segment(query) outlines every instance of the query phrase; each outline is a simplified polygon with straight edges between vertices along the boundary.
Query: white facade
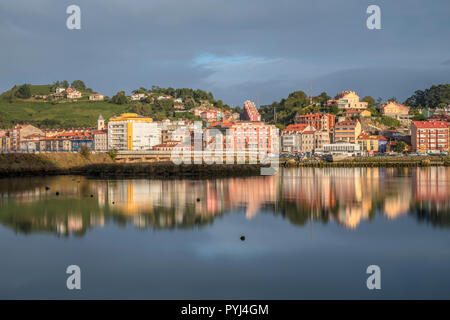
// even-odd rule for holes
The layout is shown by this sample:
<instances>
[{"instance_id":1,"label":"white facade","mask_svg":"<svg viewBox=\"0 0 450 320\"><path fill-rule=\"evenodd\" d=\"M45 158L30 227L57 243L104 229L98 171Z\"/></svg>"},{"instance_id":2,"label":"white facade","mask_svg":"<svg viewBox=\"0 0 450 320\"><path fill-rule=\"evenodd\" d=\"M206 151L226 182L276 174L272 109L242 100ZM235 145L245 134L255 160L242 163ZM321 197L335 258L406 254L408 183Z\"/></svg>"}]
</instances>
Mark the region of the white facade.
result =
<instances>
[{"instance_id":1,"label":"white facade","mask_svg":"<svg viewBox=\"0 0 450 320\"><path fill-rule=\"evenodd\" d=\"M136 122L133 125L132 134L133 146L132 150L150 150L154 146L161 143L161 131L157 124L158 123Z\"/></svg>"},{"instance_id":2,"label":"white facade","mask_svg":"<svg viewBox=\"0 0 450 320\"><path fill-rule=\"evenodd\" d=\"M157 145L161 143L161 129L156 122L121 121L112 121L108 123L108 149L115 149L121 151L136 151L151 150L153 146Z\"/></svg>"}]
</instances>

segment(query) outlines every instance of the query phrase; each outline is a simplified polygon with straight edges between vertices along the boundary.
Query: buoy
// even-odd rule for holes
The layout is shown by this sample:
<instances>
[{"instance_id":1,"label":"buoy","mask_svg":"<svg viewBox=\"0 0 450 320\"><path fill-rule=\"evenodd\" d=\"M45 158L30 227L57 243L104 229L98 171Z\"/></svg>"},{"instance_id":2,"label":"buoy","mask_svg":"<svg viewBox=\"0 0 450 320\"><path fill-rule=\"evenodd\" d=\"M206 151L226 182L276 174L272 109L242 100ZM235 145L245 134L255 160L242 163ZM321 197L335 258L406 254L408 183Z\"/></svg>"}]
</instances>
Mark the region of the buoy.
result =
<instances>
[{"instance_id":1,"label":"buoy","mask_svg":"<svg viewBox=\"0 0 450 320\"><path fill-rule=\"evenodd\" d=\"M56 195L59 196L59 192L56 192Z\"/></svg>"},{"instance_id":2,"label":"buoy","mask_svg":"<svg viewBox=\"0 0 450 320\"><path fill-rule=\"evenodd\" d=\"M245 239L245 236L241 236L240 239L241 241L245 241L246 237Z\"/></svg>"},{"instance_id":3,"label":"buoy","mask_svg":"<svg viewBox=\"0 0 450 320\"><path fill-rule=\"evenodd\" d=\"M197 202L200 202L200 198L197 198Z\"/></svg>"},{"instance_id":4,"label":"buoy","mask_svg":"<svg viewBox=\"0 0 450 320\"><path fill-rule=\"evenodd\" d=\"M90 197L92 198L93 196L91 193Z\"/></svg>"},{"instance_id":5,"label":"buoy","mask_svg":"<svg viewBox=\"0 0 450 320\"><path fill-rule=\"evenodd\" d=\"M46 185L45 190L50 190L50 188L51 187L47 186Z\"/></svg>"}]
</instances>

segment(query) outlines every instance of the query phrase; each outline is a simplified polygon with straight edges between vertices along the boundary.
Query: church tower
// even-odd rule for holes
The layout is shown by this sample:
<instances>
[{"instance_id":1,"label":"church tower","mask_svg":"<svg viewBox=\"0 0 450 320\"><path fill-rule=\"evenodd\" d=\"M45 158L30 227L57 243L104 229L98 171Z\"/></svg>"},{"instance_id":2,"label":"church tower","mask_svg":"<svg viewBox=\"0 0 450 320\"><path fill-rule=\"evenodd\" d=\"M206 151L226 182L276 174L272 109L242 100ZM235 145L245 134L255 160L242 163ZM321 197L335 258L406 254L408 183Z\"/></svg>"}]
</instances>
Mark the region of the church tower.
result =
<instances>
[{"instance_id":1,"label":"church tower","mask_svg":"<svg viewBox=\"0 0 450 320\"><path fill-rule=\"evenodd\" d=\"M105 128L105 121L102 116L103 115L99 115L98 119L97 120L97 130L104 130Z\"/></svg>"}]
</instances>

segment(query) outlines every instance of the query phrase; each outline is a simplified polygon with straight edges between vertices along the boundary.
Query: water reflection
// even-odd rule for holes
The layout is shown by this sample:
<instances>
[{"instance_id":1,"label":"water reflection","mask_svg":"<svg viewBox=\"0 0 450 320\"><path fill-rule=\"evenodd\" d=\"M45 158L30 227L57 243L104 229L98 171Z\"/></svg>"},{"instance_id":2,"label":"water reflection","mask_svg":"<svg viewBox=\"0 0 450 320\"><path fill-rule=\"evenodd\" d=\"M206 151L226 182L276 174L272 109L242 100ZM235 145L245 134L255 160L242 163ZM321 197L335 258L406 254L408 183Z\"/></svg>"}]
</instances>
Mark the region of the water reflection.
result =
<instances>
[{"instance_id":1,"label":"water reflection","mask_svg":"<svg viewBox=\"0 0 450 320\"><path fill-rule=\"evenodd\" d=\"M346 228L355 229L364 221L370 221L377 214L393 219L409 214L418 220L428 222L435 226L450 227L450 168L424 168L311 168L285 169L277 176L272 176L203 180L90 180L83 177L66 176L37 178L3 179L0 186L0 223L18 232L25 233L40 232L55 233L59 235L83 235L89 228L102 226L109 221L125 226L130 223L139 228L186 228L199 227L212 223L216 218L236 210L243 210L247 219L251 219L257 215L267 212L284 217L293 224L304 225L310 221L335 222Z\"/></svg>"}]
</instances>

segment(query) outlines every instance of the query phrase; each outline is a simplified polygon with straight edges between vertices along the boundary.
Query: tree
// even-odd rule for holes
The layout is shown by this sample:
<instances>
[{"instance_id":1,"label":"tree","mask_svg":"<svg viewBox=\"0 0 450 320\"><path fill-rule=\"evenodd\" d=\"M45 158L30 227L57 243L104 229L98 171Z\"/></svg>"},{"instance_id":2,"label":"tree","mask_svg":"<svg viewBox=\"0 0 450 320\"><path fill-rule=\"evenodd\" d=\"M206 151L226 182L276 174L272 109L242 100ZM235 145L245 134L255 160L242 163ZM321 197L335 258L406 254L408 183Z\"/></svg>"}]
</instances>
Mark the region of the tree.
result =
<instances>
[{"instance_id":1,"label":"tree","mask_svg":"<svg viewBox=\"0 0 450 320\"><path fill-rule=\"evenodd\" d=\"M398 141L395 145L393 149L395 152L400 153L404 152L406 148L406 143L402 141Z\"/></svg>"},{"instance_id":2,"label":"tree","mask_svg":"<svg viewBox=\"0 0 450 320\"><path fill-rule=\"evenodd\" d=\"M136 89L132 91L133 94L146 93L147 93L148 90L146 88L142 87L138 88L140 89Z\"/></svg>"},{"instance_id":3,"label":"tree","mask_svg":"<svg viewBox=\"0 0 450 320\"><path fill-rule=\"evenodd\" d=\"M328 113L332 114L337 115L340 111L339 107L336 105L331 105L328 110Z\"/></svg>"},{"instance_id":4,"label":"tree","mask_svg":"<svg viewBox=\"0 0 450 320\"><path fill-rule=\"evenodd\" d=\"M330 95L329 97L326 92L322 92L317 98L318 102L322 105L326 105L327 101L331 99Z\"/></svg>"},{"instance_id":5,"label":"tree","mask_svg":"<svg viewBox=\"0 0 450 320\"><path fill-rule=\"evenodd\" d=\"M25 84L21 86L20 86L16 92L15 95L19 98L26 99L30 98L32 94L31 93L31 87L29 84Z\"/></svg>"},{"instance_id":6,"label":"tree","mask_svg":"<svg viewBox=\"0 0 450 320\"><path fill-rule=\"evenodd\" d=\"M426 118L423 114L419 113L417 114L415 114L412 118L413 121L422 121L426 120Z\"/></svg>"},{"instance_id":7,"label":"tree","mask_svg":"<svg viewBox=\"0 0 450 320\"><path fill-rule=\"evenodd\" d=\"M375 105L376 108L379 109L381 108L382 100L384 100L380 97L378 98L377 99Z\"/></svg>"},{"instance_id":8,"label":"tree","mask_svg":"<svg viewBox=\"0 0 450 320\"><path fill-rule=\"evenodd\" d=\"M433 108L441 106L446 106L450 104L450 84L441 84L439 85L434 85L428 89L424 90L425 91L419 90L415 91L415 93L405 101L406 105L414 107L422 107Z\"/></svg>"},{"instance_id":9,"label":"tree","mask_svg":"<svg viewBox=\"0 0 450 320\"><path fill-rule=\"evenodd\" d=\"M373 97L369 96L365 96L361 101L363 102L367 102L368 103L368 107L371 108L375 106L375 101Z\"/></svg>"},{"instance_id":10,"label":"tree","mask_svg":"<svg viewBox=\"0 0 450 320\"><path fill-rule=\"evenodd\" d=\"M83 81L81 80L74 80L71 85L72 88L79 91L86 91L86 87Z\"/></svg>"},{"instance_id":11,"label":"tree","mask_svg":"<svg viewBox=\"0 0 450 320\"><path fill-rule=\"evenodd\" d=\"M67 80L63 80L65 81L62 81L62 87L66 88L65 89L69 88L69 82Z\"/></svg>"},{"instance_id":12,"label":"tree","mask_svg":"<svg viewBox=\"0 0 450 320\"><path fill-rule=\"evenodd\" d=\"M120 91L116 93L117 94L113 96L111 100L114 104L122 105L127 103L127 98L124 91Z\"/></svg>"},{"instance_id":13,"label":"tree","mask_svg":"<svg viewBox=\"0 0 450 320\"><path fill-rule=\"evenodd\" d=\"M111 148L108 152L109 157L110 155L111 160L115 161L116 158L118 154L118 152L114 147L112 150Z\"/></svg>"},{"instance_id":14,"label":"tree","mask_svg":"<svg viewBox=\"0 0 450 320\"><path fill-rule=\"evenodd\" d=\"M395 97L392 97L386 101L390 102L397 102L397 98Z\"/></svg>"}]
</instances>

